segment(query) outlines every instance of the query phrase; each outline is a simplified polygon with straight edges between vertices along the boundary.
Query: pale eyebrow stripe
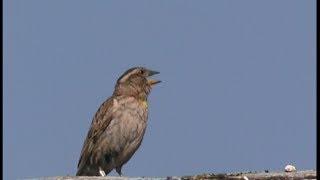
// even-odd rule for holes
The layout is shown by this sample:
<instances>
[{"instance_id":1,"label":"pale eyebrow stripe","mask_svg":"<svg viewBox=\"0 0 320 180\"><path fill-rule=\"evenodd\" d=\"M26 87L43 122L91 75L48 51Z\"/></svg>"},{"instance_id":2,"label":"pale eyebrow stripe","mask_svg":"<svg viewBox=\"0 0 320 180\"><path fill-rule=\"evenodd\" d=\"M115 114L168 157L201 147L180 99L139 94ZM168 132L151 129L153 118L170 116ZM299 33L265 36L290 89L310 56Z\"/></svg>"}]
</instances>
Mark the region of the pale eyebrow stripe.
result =
<instances>
[{"instance_id":1,"label":"pale eyebrow stripe","mask_svg":"<svg viewBox=\"0 0 320 180\"><path fill-rule=\"evenodd\" d=\"M120 82L123 82L129 78L132 74L136 73L138 69L134 69L134 70L130 72L120 79Z\"/></svg>"}]
</instances>

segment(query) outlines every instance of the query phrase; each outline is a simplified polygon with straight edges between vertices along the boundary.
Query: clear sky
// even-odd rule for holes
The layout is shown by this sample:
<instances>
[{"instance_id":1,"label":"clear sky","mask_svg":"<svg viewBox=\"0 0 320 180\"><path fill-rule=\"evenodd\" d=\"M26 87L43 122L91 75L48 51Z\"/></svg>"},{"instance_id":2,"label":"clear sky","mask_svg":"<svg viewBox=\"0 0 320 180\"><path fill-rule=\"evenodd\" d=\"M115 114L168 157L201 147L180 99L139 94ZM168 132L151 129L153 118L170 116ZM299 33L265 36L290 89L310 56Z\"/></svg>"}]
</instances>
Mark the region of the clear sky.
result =
<instances>
[{"instance_id":1,"label":"clear sky","mask_svg":"<svg viewBox=\"0 0 320 180\"><path fill-rule=\"evenodd\" d=\"M64 175L74 175L82 146L93 116L100 104L112 94L116 79L127 69L133 66L143 66L162 72L156 76L164 82L154 88L149 98L150 106L148 127L142 146L129 162L122 168L125 176L153 176L186 175L210 172L216 173L242 171L282 170L286 164L292 163L299 169L316 169L316 159L316 4L316 0L244 0L194 1L188 0L138 1L30 0L4 0L4 179Z\"/></svg>"}]
</instances>

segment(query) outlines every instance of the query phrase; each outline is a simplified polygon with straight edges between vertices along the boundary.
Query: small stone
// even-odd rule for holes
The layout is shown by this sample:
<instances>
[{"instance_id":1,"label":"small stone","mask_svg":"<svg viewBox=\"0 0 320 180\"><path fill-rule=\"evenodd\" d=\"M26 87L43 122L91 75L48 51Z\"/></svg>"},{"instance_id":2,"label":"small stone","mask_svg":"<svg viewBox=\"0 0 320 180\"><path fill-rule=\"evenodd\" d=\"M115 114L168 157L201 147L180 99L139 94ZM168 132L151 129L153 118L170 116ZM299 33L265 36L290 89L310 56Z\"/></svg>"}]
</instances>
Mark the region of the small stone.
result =
<instances>
[{"instance_id":1,"label":"small stone","mask_svg":"<svg viewBox=\"0 0 320 180\"><path fill-rule=\"evenodd\" d=\"M285 170L285 172L292 172L296 171L296 168L292 165L286 165Z\"/></svg>"}]
</instances>

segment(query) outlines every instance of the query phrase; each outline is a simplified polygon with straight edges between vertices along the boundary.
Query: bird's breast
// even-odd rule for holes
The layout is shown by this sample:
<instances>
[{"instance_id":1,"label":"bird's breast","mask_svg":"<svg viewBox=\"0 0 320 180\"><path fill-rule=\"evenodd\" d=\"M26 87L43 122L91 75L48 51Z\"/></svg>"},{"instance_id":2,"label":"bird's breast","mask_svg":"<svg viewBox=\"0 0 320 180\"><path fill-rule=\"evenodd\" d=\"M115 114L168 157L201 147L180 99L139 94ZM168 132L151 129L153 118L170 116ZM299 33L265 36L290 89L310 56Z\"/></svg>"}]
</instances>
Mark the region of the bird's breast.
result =
<instances>
[{"instance_id":1,"label":"bird's breast","mask_svg":"<svg viewBox=\"0 0 320 180\"><path fill-rule=\"evenodd\" d=\"M127 99L122 101L121 100L117 101L117 106L118 106L114 112L114 116L109 127L111 129L107 131L113 134L117 134L117 135L113 137L116 137L118 142L123 145L140 139L143 134L146 127L148 114L148 111L147 106L137 100L131 99Z\"/></svg>"}]
</instances>

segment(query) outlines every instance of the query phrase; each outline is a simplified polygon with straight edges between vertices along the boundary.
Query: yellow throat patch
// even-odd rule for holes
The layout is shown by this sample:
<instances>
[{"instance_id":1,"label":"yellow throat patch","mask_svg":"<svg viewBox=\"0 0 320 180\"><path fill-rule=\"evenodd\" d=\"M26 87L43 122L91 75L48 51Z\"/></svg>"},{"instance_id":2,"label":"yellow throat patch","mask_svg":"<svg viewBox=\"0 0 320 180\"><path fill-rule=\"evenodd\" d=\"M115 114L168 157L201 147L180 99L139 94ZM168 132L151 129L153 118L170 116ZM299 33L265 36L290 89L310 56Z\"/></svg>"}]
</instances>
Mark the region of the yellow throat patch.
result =
<instances>
[{"instance_id":1,"label":"yellow throat patch","mask_svg":"<svg viewBox=\"0 0 320 180\"><path fill-rule=\"evenodd\" d=\"M141 103L141 104L144 108L148 108L148 102L146 100L142 100Z\"/></svg>"}]
</instances>

